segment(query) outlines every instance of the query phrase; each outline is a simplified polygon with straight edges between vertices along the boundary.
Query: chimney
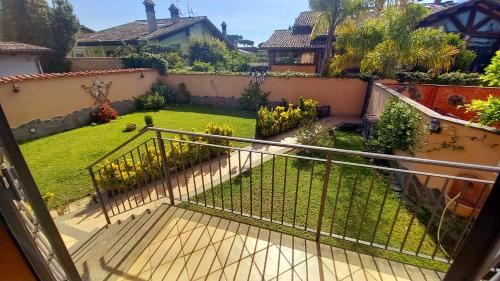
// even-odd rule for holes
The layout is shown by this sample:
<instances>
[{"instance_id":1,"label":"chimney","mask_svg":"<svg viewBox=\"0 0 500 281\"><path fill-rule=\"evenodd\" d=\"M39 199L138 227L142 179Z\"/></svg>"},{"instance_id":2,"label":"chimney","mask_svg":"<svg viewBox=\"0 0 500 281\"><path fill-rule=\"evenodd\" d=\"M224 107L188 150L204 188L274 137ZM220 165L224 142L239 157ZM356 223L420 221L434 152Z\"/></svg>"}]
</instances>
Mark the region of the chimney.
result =
<instances>
[{"instance_id":1,"label":"chimney","mask_svg":"<svg viewBox=\"0 0 500 281\"><path fill-rule=\"evenodd\" d=\"M154 6L155 6L155 3L152 1L154 0L144 0L143 4L145 5L146 12L148 25L148 29L150 33L156 31L157 31L158 27L157 28L157 23Z\"/></svg>"},{"instance_id":2,"label":"chimney","mask_svg":"<svg viewBox=\"0 0 500 281\"><path fill-rule=\"evenodd\" d=\"M225 38L227 34L227 25L224 20L221 25L222 29L222 33Z\"/></svg>"},{"instance_id":3,"label":"chimney","mask_svg":"<svg viewBox=\"0 0 500 281\"><path fill-rule=\"evenodd\" d=\"M172 21L175 22L178 18L179 20L179 14L180 12L176 5L172 4L171 5L169 8L169 12L170 11Z\"/></svg>"}]
</instances>

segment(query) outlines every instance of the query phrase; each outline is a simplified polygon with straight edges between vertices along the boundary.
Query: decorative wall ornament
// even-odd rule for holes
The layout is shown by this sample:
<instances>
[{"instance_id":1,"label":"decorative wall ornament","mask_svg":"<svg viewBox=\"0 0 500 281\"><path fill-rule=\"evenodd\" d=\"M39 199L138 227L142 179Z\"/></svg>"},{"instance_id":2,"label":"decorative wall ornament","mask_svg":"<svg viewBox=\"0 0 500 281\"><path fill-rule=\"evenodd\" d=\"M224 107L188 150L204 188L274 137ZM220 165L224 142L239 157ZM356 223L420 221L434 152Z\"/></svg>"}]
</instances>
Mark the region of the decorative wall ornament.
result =
<instances>
[{"instance_id":1,"label":"decorative wall ornament","mask_svg":"<svg viewBox=\"0 0 500 281\"><path fill-rule=\"evenodd\" d=\"M96 76L93 81L92 85L88 86L82 85L82 88L94 98L96 99L96 103L94 104L101 104L109 102L108 98L107 98L109 94L109 89L112 83L113 82L105 83L97 76Z\"/></svg>"},{"instance_id":2,"label":"decorative wall ornament","mask_svg":"<svg viewBox=\"0 0 500 281\"><path fill-rule=\"evenodd\" d=\"M464 96L456 95L452 95L448 97L448 104L449 104L456 107L460 106L464 106L462 105L466 104L466 100Z\"/></svg>"}]
</instances>

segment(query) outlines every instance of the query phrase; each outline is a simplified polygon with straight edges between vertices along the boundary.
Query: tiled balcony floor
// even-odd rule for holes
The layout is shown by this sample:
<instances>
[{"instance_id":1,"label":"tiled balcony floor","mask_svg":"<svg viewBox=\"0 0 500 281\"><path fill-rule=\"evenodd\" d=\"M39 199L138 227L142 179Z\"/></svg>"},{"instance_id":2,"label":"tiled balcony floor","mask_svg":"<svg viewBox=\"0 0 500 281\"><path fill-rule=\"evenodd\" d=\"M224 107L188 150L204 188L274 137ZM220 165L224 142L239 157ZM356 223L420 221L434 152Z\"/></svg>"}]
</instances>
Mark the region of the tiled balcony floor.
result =
<instances>
[{"instance_id":1,"label":"tiled balcony floor","mask_svg":"<svg viewBox=\"0 0 500 281\"><path fill-rule=\"evenodd\" d=\"M89 242L74 251L73 258L85 280L302 280L441 280L444 274L341 249L252 226L178 208L163 205L149 214L111 226L98 232Z\"/></svg>"}]
</instances>

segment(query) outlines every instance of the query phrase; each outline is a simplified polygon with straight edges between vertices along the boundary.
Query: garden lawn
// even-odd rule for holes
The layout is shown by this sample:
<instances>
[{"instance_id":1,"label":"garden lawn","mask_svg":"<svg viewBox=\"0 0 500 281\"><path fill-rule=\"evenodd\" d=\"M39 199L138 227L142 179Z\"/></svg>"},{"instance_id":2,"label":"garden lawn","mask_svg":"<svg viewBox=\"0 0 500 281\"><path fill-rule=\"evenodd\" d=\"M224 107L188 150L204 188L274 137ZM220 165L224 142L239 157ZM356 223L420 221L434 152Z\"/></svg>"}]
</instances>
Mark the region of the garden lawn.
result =
<instances>
[{"instance_id":1,"label":"garden lawn","mask_svg":"<svg viewBox=\"0 0 500 281\"><path fill-rule=\"evenodd\" d=\"M195 130L203 131L209 122L221 125L227 125L234 128L234 135L241 137L253 137L255 132L255 118L253 114L234 109L224 109L205 106L190 106L178 106L156 112L146 112L134 113L122 116L112 123L95 126L88 126L26 142L20 145L24 155L41 193L51 192L55 194L55 198L49 203L49 207L53 207L82 198L92 193L93 189L86 167L136 134L144 125L144 116L148 114L153 116L155 127L189 131ZM122 132L128 123L137 123L138 130L129 133Z\"/></svg>"},{"instance_id":2,"label":"garden lawn","mask_svg":"<svg viewBox=\"0 0 500 281\"><path fill-rule=\"evenodd\" d=\"M361 240L413 252L420 248L420 254L443 256L430 234L425 234L425 222L420 221L418 215L413 219L413 212L397 192L392 189L392 177L368 168L334 164L330 176L322 228L324 232ZM325 172L325 163L315 162L313 167L312 161L287 157L277 156L274 162L275 175L273 179L273 160L269 160L262 165L233 178L209 191L194 198L201 204L206 203L221 208L223 198L224 209L248 214L273 220L279 224L283 221L288 224L301 228L316 229ZM355 133L336 131L336 141L324 134L314 145L356 150L361 150L363 146L363 138ZM343 156L337 155L335 160L368 164L368 160L357 156ZM294 153L325 159L324 153L302 152ZM405 239L405 234L408 228L410 232ZM254 157L261 157L256 153Z\"/></svg>"}]
</instances>

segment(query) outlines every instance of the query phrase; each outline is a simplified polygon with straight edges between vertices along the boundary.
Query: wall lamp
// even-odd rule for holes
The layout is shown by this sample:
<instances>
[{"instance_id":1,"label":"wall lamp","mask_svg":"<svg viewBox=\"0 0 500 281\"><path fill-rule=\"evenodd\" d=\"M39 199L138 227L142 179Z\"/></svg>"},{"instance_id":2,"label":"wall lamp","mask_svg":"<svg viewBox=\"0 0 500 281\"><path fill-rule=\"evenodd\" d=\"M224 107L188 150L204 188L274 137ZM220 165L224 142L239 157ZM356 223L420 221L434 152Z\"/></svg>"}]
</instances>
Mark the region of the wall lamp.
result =
<instances>
[{"instance_id":1,"label":"wall lamp","mask_svg":"<svg viewBox=\"0 0 500 281\"><path fill-rule=\"evenodd\" d=\"M441 131L441 121L438 119L433 118L433 119L430 120L428 124L428 130L432 133L440 133Z\"/></svg>"},{"instance_id":2,"label":"wall lamp","mask_svg":"<svg viewBox=\"0 0 500 281\"><path fill-rule=\"evenodd\" d=\"M15 93L19 93L21 90L21 88L19 84L15 83L14 85L13 83L13 90Z\"/></svg>"}]
</instances>

